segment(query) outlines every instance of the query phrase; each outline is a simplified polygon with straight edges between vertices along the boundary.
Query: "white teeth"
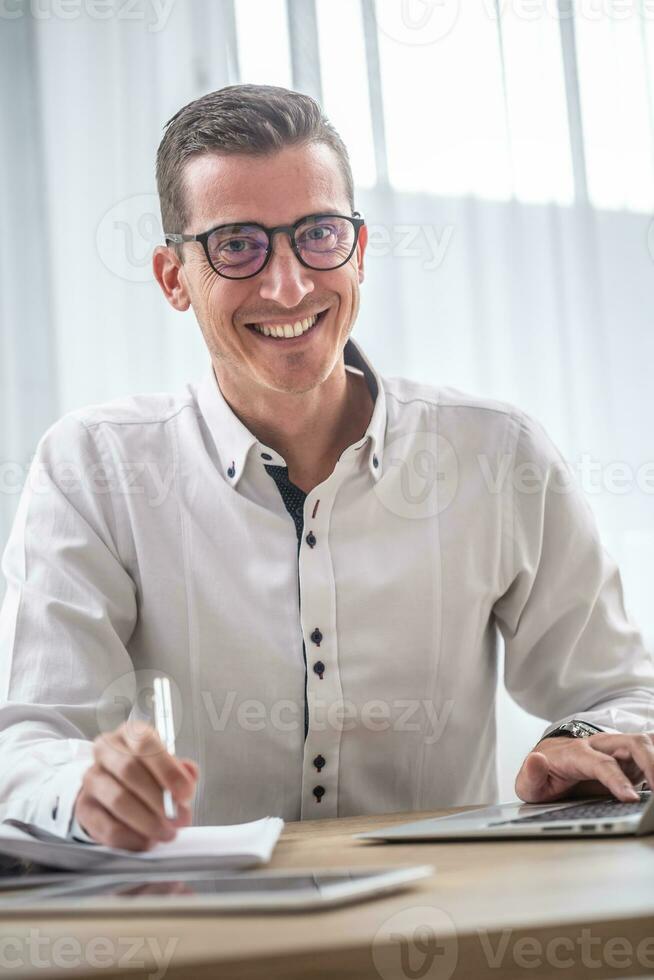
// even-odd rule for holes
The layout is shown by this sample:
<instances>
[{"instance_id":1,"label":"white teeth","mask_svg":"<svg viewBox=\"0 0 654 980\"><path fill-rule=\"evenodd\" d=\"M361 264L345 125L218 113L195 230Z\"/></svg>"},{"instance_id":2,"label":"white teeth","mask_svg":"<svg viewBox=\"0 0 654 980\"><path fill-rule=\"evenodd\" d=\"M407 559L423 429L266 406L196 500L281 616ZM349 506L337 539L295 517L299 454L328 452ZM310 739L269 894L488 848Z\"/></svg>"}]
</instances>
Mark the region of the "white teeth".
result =
<instances>
[{"instance_id":1,"label":"white teeth","mask_svg":"<svg viewBox=\"0 0 654 980\"><path fill-rule=\"evenodd\" d=\"M299 336L307 331L314 325L318 318L317 315L292 324L279 325L253 324L255 329L266 336L285 338L291 338Z\"/></svg>"}]
</instances>

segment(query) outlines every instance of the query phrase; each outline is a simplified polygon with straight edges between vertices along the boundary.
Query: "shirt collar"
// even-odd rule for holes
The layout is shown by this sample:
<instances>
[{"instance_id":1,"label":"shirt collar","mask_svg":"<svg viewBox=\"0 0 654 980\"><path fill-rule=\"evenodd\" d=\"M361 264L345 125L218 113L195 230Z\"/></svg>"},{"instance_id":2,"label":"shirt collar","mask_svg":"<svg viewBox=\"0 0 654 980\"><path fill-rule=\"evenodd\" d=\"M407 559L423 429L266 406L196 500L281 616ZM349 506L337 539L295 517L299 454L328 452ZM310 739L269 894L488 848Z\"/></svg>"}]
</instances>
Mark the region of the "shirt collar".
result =
<instances>
[{"instance_id":1,"label":"shirt collar","mask_svg":"<svg viewBox=\"0 0 654 980\"><path fill-rule=\"evenodd\" d=\"M264 453L263 463L284 464L282 458L272 449L259 442L255 436L235 414L225 399L215 377L212 364L198 385L198 404L216 447L225 478L231 484L236 486L244 470L249 452L256 446L259 454ZM365 434L354 446L355 451L362 451L367 443L368 468L375 483L381 476L386 422L386 403L382 379L358 344L350 336L344 348L344 365L358 369L363 373L374 401L374 409Z\"/></svg>"}]
</instances>

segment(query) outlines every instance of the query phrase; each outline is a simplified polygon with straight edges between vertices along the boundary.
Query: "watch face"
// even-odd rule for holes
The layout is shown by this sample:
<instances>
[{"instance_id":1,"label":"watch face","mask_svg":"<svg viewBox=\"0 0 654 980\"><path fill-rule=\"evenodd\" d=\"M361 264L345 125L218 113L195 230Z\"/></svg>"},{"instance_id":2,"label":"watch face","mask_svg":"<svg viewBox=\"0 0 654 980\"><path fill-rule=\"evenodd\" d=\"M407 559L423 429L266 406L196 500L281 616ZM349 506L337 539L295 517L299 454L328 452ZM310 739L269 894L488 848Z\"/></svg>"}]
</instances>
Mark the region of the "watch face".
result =
<instances>
[{"instance_id":1,"label":"watch face","mask_svg":"<svg viewBox=\"0 0 654 980\"><path fill-rule=\"evenodd\" d=\"M587 737L599 733L601 730L590 724L575 720L564 723L549 733L546 737L557 737L580 738Z\"/></svg>"},{"instance_id":2,"label":"watch face","mask_svg":"<svg viewBox=\"0 0 654 980\"><path fill-rule=\"evenodd\" d=\"M571 732L577 737L586 737L597 733L597 731L594 727L582 722L578 722L572 721L569 725Z\"/></svg>"}]
</instances>

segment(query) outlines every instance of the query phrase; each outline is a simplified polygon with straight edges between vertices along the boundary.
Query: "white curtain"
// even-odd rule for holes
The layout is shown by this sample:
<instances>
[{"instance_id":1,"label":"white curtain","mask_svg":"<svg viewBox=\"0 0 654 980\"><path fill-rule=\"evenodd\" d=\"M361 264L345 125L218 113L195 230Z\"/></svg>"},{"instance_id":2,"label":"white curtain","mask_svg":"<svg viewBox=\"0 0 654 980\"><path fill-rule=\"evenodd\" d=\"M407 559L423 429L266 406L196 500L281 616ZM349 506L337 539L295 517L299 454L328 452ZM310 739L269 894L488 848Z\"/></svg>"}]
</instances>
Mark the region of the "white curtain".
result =
<instances>
[{"instance_id":1,"label":"white curtain","mask_svg":"<svg viewBox=\"0 0 654 980\"><path fill-rule=\"evenodd\" d=\"M203 371L208 358L192 312L180 316L168 307L151 277L149 256L160 237L153 164L163 125L178 108L205 92L242 80L289 85L319 97L350 148L357 186L357 206L369 222L370 240L357 337L383 373L443 384L517 403L542 421L579 475L612 553L622 568L628 606L653 644L654 620L651 580L654 561L654 492L651 367L654 363L654 237L650 228L653 172L641 163L651 150L649 22L609 23L614 68L633 117L633 91L647 115L647 129L617 104L596 107L593 56L608 43L604 27L544 1L540 18L520 18L517 4L473 0L448 8L457 15L430 38L427 0L377 0L146 0L127 9L117 0L105 20L81 0L68 17L30 13L28 4L0 23L1 142L0 147L0 399L0 547L4 546L30 456L42 431L69 409L130 393L174 389ZM501 795L511 797L514 769L542 727L500 693ZM642 71L634 73L636 43Z\"/></svg>"}]
</instances>

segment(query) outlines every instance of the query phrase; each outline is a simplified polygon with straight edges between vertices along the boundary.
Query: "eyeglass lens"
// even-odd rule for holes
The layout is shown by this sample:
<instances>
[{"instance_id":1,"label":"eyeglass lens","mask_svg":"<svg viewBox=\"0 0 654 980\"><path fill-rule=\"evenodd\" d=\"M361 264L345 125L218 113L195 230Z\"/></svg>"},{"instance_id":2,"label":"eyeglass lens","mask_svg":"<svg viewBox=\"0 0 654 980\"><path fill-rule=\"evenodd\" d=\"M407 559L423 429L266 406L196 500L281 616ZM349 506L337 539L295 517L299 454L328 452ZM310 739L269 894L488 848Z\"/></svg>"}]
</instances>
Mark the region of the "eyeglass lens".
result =
<instances>
[{"instance_id":1,"label":"eyeglass lens","mask_svg":"<svg viewBox=\"0 0 654 980\"><path fill-rule=\"evenodd\" d=\"M254 225L230 225L216 230L209 238L207 244L211 262L217 272L233 278L246 277L254 274L264 265L269 245L268 235L262 229ZM324 216L307 220L295 229L295 239L298 250L304 262L312 268L326 270L337 267L346 261L353 250L355 229L351 222L337 216Z\"/></svg>"}]
</instances>

